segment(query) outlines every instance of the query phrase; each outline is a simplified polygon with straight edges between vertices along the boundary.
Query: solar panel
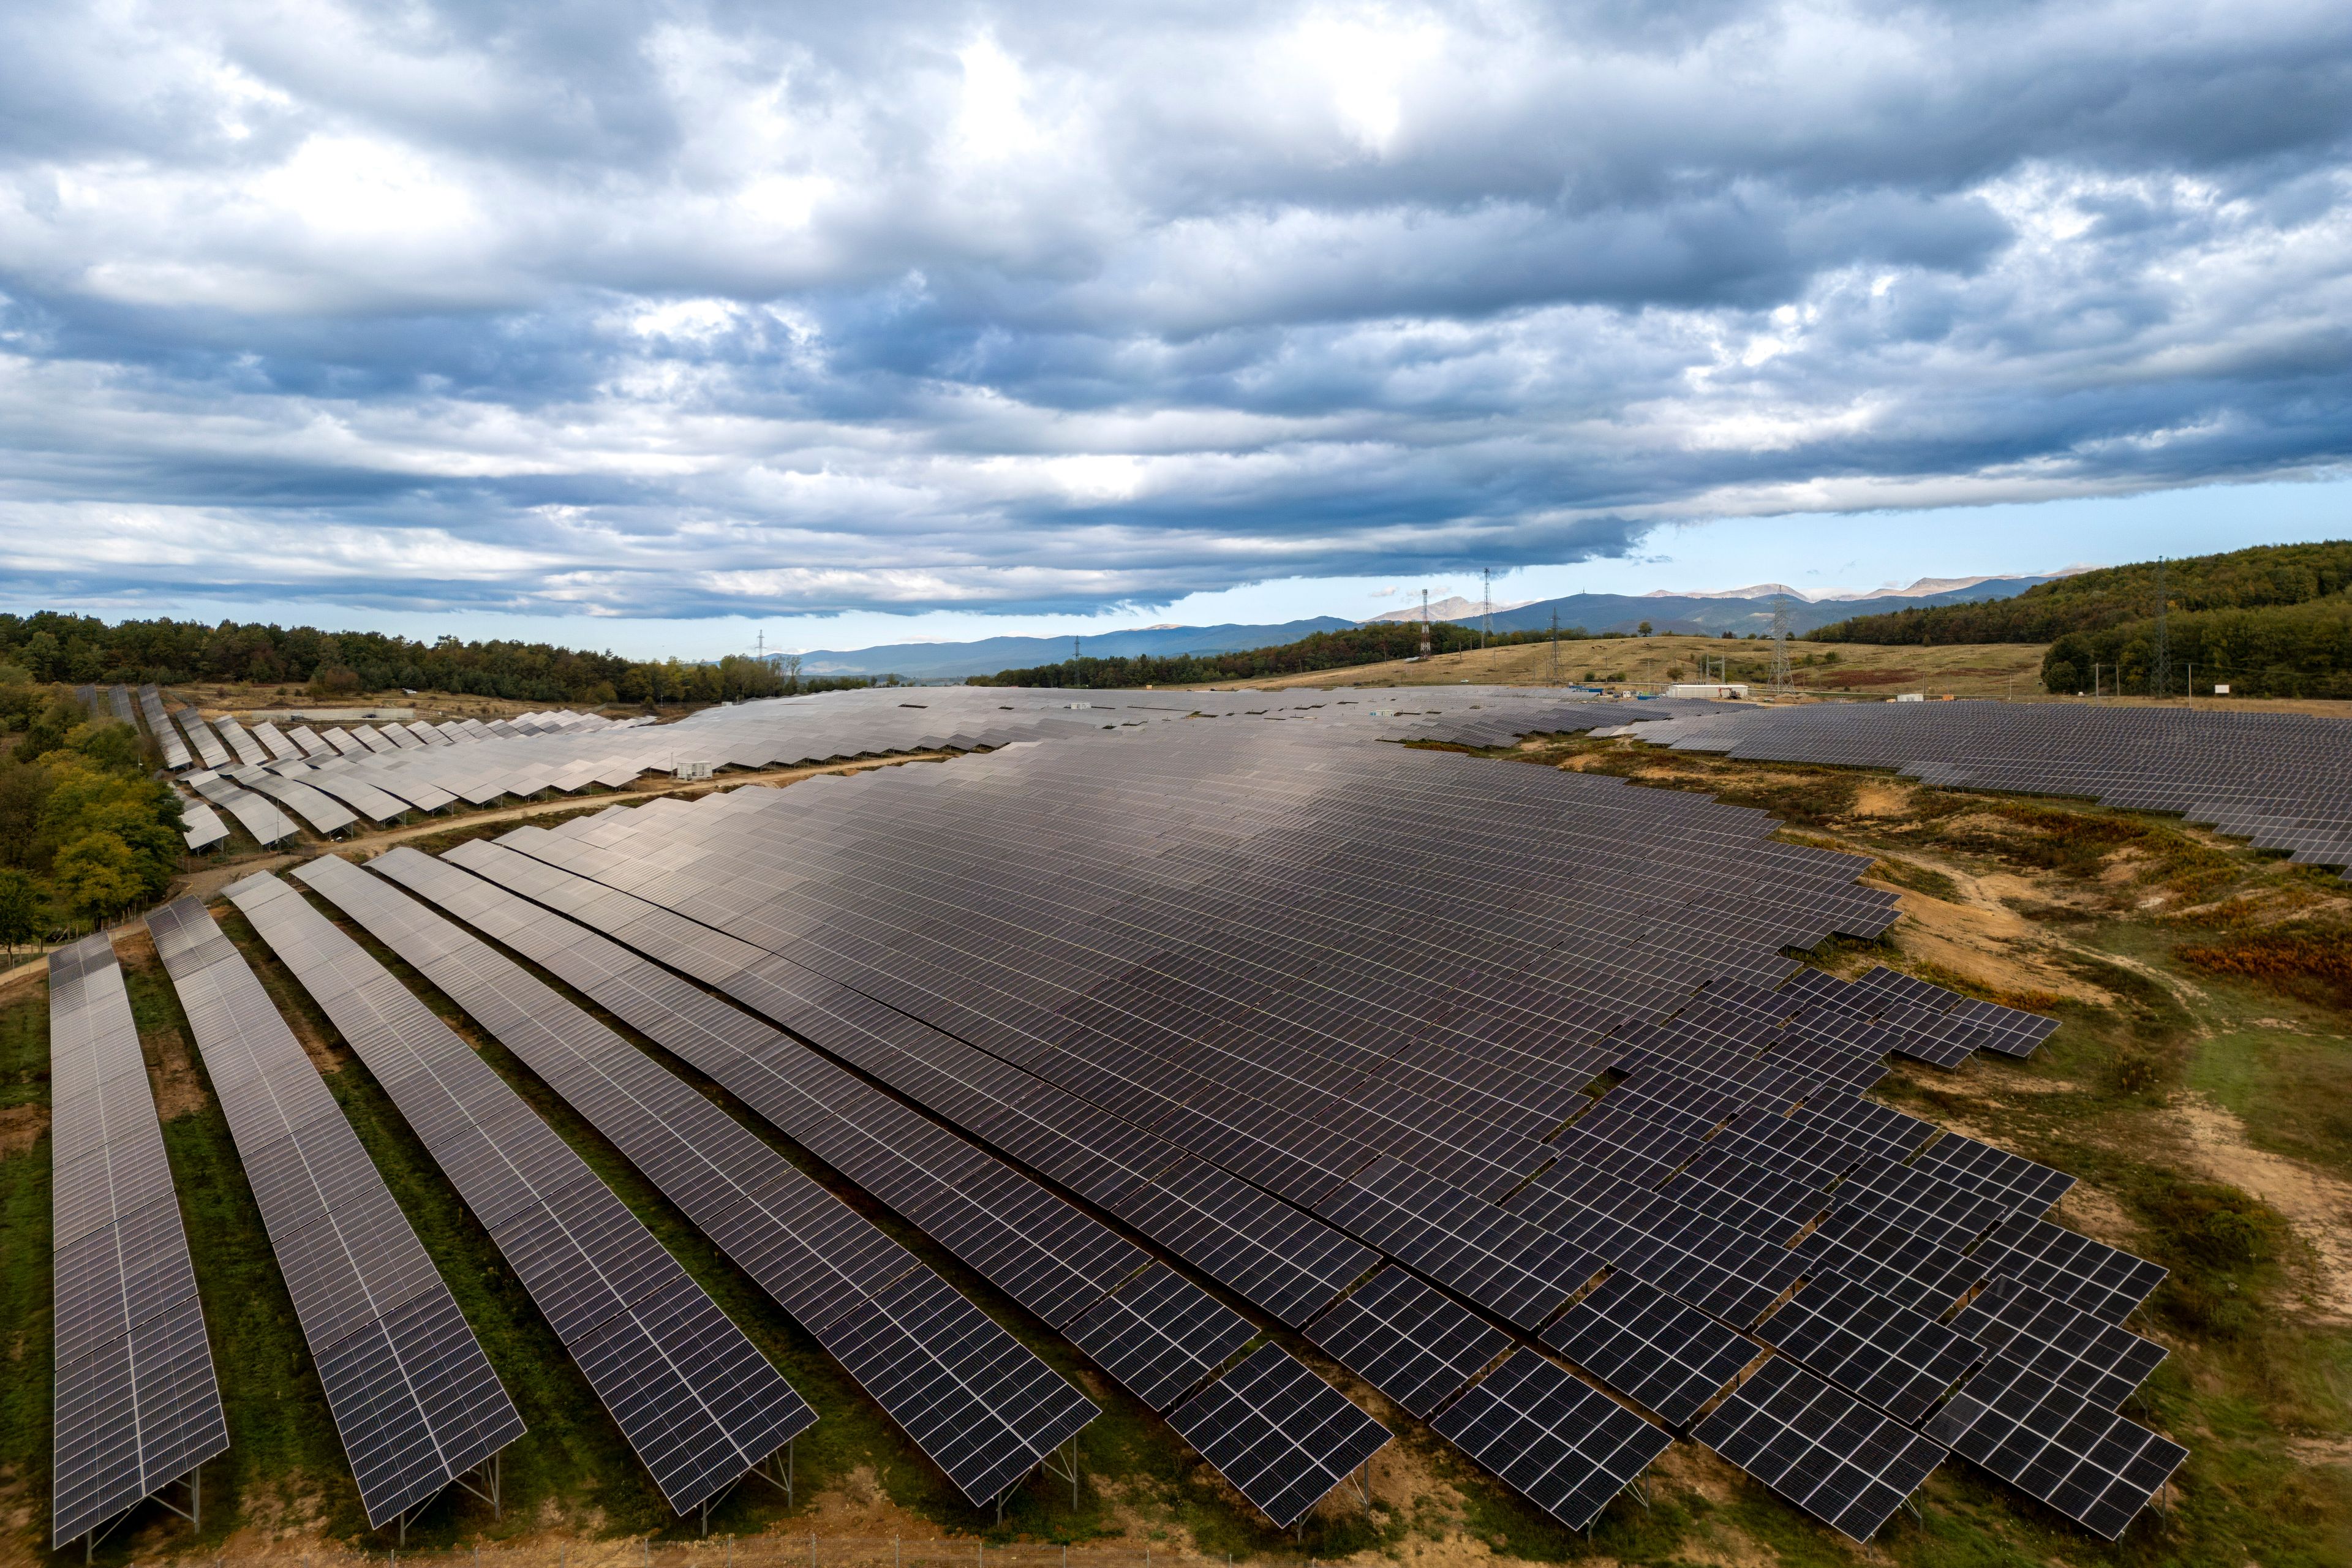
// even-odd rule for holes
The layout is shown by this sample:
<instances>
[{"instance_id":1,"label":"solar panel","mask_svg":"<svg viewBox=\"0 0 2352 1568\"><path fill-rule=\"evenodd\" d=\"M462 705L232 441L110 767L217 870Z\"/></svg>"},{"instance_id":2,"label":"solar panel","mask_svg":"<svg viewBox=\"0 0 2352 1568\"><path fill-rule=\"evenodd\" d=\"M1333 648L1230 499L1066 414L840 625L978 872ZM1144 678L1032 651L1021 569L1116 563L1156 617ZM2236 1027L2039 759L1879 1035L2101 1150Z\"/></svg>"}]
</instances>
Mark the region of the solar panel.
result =
<instances>
[{"instance_id":1,"label":"solar panel","mask_svg":"<svg viewBox=\"0 0 2352 1568\"><path fill-rule=\"evenodd\" d=\"M55 1345L53 1363L53 1546L89 1535L227 1449L228 1440L193 1268L134 1018L110 939L102 932L53 951L48 957Z\"/></svg>"},{"instance_id":2,"label":"solar panel","mask_svg":"<svg viewBox=\"0 0 2352 1568\"><path fill-rule=\"evenodd\" d=\"M1638 1403L1672 1427L1686 1427L1699 1411L1763 1352L1752 1341L1631 1276L1616 1273L1577 1303L1542 1335L1543 1343L1609 1386Z\"/></svg>"},{"instance_id":3,"label":"solar panel","mask_svg":"<svg viewBox=\"0 0 2352 1568\"><path fill-rule=\"evenodd\" d=\"M1531 1351L1520 1350L1436 1415L1432 1426L1512 1488L1573 1530L1587 1527L1611 1500L1671 1446L1671 1436Z\"/></svg>"},{"instance_id":4,"label":"solar panel","mask_svg":"<svg viewBox=\"0 0 2352 1568\"><path fill-rule=\"evenodd\" d=\"M1401 1269L1391 1267L1329 1308L1304 1329L1305 1336L1412 1415L1426 1418L1512 1344L1509 1336Z\"/></svg>"},{"instance_id":5,"label":"solar panel","mask_svg":"<svg viewBox=\"0 0 2352 1568\"><path fill-rule=\"evenodd\" d=\"M1803 1366L1902 1421L1916 1426L1937 1401L1983 1358L1979 1345L1932 1318L1881 1297L1856 1282L1830 1273L1813 1276L1757 1327L1757 1335Z\"/></svg>"},{"instance_id":6,"label":"solar panel","mask_svg":"<svg viewBox=\"0 0 2352 1568\"><path fill-rule=\"evenodd\" d=\"M442 989L586 1118L736 1261L830 1348L837 1322L811 1307L807 1278L835 1273L814 1245L805 1221L814 1208L822 1244L836 1240L838 1223L813 1181L701 1095L508 959L399 891L338 859L297 873ZM987 1502L1093 1417L1096 1408L1009 1333L909 1258L898 1279L876 1293L886 1302L917 1302L921 1322L866 1302L845 1309L858 1323L856 1376L879 1375L881 1387L918 1384L923 1391L918 1409L890 1413L973 1502ZM462 877L410 852L413 874ZM933 1290L910 1295L916 1276L930 1279L958 1307ZM998 1390L1009 1402L1000 1408L988 1403L983 1390ZM876 1371L885 1356L908 1365ZM853 1237L861 1262L867 1237ZM904 1331L886 1335L886 1321Z\"/></svg>"},{"instance_id":7,"label":"solar panel","mask_svg":"<svg viewBox=\"0 0 2352 1568\"><path fill-rule=\"evenodd\" d=\"M1963 1253L1906 1230L1890 1219L1857 1209L1834 1212L1796 1243L1794 1251L1809 1267L1833 1272L1860 1282L1880 1295L1931 1317L1941 1317L1969 1289L1987 1278L1986 1267Z\"/></svg>"},{"instance_id":8,"label":"solar panel","mask_svg":"<svg viewBox=\"0 0 2352 1568\"><path fill-rule=\"evenodd\" d=\"M1971 1256L1991 1274L2006 1275L2108 1322L2119 1323L2142 1303L2169 1272L2166 1268L2050 1223L2020 1214L1993 1230Z\"/></svg>"},{"instance_id":9,"label":"solar panel","mask_svg":"<svg viewBox=\"0 0 2352 1568\"><path fill-rule=\"evenodd\" d=\"M1418 1269L1520 1328L1535 1331L1601 1268L1600 1259L1538 1226L1388 1157L1382 1158L1315 1208L1319 1216Z\"/></svg>"},{"instance_id":10,"label":"solar panel","mask_svg":"<svg viewBox=\"0 0 2352 1568\"><path fill-rule=\"evenodd\" d=\"M1777 1356L1764 1363L1694 1430L1695 1438L1801 1509L1857 1542L1866 1542L1943 1460L1945 1449Z\"/></svg>"},{"instance_id":11,"label":"solar panel","mask_svg":"<svg viewBox=\"0 0 2352 1568\"><path fill-rule=\"evenodd\" d=\"M2188 1456L2183 1447L2072 1392L2019 1361L2001 1354L1984 1366L1927 1426L1927 1434L1969 1461L2105 1539L2116 1540Z\"/></svg>"},{"instance_id":12,"label":"solar panel","mask_svg":"<svg viewBox=\"0 0 2352 1568\"><path fill-rule=\"evenodd\" d=\"M1277 1345L1265 1345L1171 1413L1169 1419L1179 1434L1278 1528L1287 1528L1389 1442L1390 1433Z\"/></svg>"},{"instance_id":13,"label":"solar panel","mask_svg":"<svg viewBox=\"0 0 2352 1568\"><path fill-rule=\"evenodd\" d=\"M473 1050L385 971L278 879L262 873L232 886L226 893L314 997L408 1121L557 1332L675 1510L682 1514L720 1492L814 1421L810 1408L590 1169Z\"/></svg>"},{"instance_id":14,"label":"solar panel","mask_svg":"<svg viewBox=\"0 0 2352 1568\"><path fill-rule=\"evenodd\" d=\"M1070 1340L1148 1405L1163 1413L1174 1405L1255 1336L1252 1325L1163 1264L1156 1262L1101 1299L1066 1328Z\"/></svg>"},{"instance_id":15,"label":"solar panel","mask_svg":"<svg viewBox=\"0 0 2352 1568\"><path fill-rule=\"evenodd\" d=\"M261 1213L372 1526L382 1527L417 1507L523 1434L523 1423L431 1260L302 1047L237 950L220 932L198 899L184 898L148 914L157 951L173 981Z\"/></svg>"},{"instance_id":16,"label":"solar panel","mask_svg":"<svg viewBox=\"0 0 2352 1568\"><path fill-rule=\"evenodd\" d=\"M1961 1188L1999 1198L2011 1211L2032 1216L2041 1216L2074 1184L2074 1177L1969 1137L1947 1132L1918 1159L1918 1166Z\"/></svg>"},{"instance_id":17,"label":"solar panel","mask_svg":"<svg viewBox=\"0 0 2352 1568\"><path fill-rule=\"evenodd\" d=\"M1990 1353L2015 1362L2094 1405L2109 1409L2118 1408L2166 1358L2167 1348L2011 1279L1992 1280L1952 1321L1952 1327L1979 1343Z\"/></svg>"},{"instance_id":18,"label":"solar panel","mask_svg":"<svg viewBox=\"0 0 2352 1568\"><path fill-rule=\"evenodd\" d=\"M852 1307L828 1329L826 1346L969 1498L976 1502L994 1498L1029 1474L1044 1457L1072 1438L1100 1412L940 1277L925 1269Z\"/></svg>"}]
</instances>

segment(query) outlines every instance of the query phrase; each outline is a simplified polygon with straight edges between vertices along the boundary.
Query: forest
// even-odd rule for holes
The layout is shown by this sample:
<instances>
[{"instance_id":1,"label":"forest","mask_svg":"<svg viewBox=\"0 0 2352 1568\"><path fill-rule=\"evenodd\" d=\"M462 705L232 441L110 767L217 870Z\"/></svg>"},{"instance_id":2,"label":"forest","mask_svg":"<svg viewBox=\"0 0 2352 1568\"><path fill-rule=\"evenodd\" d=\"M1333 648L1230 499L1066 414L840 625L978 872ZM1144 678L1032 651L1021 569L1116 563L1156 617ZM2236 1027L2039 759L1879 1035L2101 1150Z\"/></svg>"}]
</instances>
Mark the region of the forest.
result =
<instances>
[{"instance_id":1,"label":"forest","mask_svg":"<svg viewBox=\"0 0 2352 1568\"><path fill-rule=\"evenodd\" d=\"M93 927L123 911L159 900L181 868L184 847L180 805L170 787L154 775L139 731L105 712L89 713L68 696L33 681L23 667L0 667L0 720L21 731L0 761L0 944L8 948Z\"/></svg>"},{"instance_id":2,"label":"forest","mask_svg":"<svg viewBox=\"0 0 2352 1568\"><path fill-rule=\"evenodd\" d=\"M2071 634L2103 632L2155 616L2159 578L2169 616L2224 610L2252 610L2302 605L2342 595L2352 585L2352 540L2306 544L2261 546L2230 552L2138 563L2086 572L2036 586L2011 598L1913 609L1854 617L1804 634L1809 640L1889 645L1934 645L2053 642Z\"/></svg>"},{"instance_id":3,"label":"forest","mask_svg":"<svg viewBox=\"0 0 2352 1568\"><path fill-rule=\"evenodd\" d=\"M2228 685L2231 695L2271 698L2352 699L2352 595L2341 592L2303 604L2168 613L2163 627L2164 668L2159 676L2157 622L2149 618L2063 635L2053 644L2044 658L2042 681L2053 693L2184 694L2210 692L2215 685Z\"/></svg>"},{"instance_id":4,"label":"forest","mask_svg":"<svg viewBox=\"0 0 2352 1568\"><path fill-rule=\"evenodd\" d=\"M537 643L442 637L430 643L380 633L345 632L225 621L214 626L165 619L109 623L94 618L43 611L30 616L0 615L0 660L23 671L33 682L182 685L195 682L303 687L318 698L400 689L588 707L616 701L669 703L735 700L868 684L861 679L802 680L793 663L732 655L714 662L643 661Z\"/></svg>"}]
</instances>

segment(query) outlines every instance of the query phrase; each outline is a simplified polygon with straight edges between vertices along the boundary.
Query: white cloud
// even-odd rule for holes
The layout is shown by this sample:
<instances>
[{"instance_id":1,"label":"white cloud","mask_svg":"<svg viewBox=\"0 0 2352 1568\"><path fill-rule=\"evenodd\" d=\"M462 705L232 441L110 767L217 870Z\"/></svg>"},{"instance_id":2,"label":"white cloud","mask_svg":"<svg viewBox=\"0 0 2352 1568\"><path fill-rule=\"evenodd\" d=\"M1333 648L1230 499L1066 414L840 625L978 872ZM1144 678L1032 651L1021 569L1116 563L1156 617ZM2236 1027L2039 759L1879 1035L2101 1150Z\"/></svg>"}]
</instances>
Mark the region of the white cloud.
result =
<instances>
[{"instance_id":1,"label":"white cloud","mask_svg":"<svg viewBox=\"0 0 2352 1568\"><path fill-rule=\"evenodd\" d=\"M257 0L89 8L30 0L0 23L0 542L20 594L334 584L412 599L625 615L934 605L1093 609L1299 573L1400 579L1632 550L1648 528L1724 516L2105 495L2330 469L2352 445L2352 15L2300 0L2158 0L2031 11L1813 0L1694 0L1680 8L1325 1L1102 15L1015 4L727 16L620 1L590 30L547 13Z\"/></svg>"}]
</instances>

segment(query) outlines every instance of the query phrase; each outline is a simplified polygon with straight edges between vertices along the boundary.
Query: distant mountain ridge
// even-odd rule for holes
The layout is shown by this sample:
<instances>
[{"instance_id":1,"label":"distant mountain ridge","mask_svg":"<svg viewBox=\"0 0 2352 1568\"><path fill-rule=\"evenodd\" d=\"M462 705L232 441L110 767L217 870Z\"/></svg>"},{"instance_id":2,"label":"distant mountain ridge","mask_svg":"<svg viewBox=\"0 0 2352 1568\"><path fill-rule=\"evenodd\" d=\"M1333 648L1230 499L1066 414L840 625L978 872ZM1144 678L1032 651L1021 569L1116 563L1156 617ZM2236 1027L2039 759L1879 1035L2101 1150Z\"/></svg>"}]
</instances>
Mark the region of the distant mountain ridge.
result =
<instances>
[{"instance_id":1,"label":"distant mountain ridge","mask_svg":"<svg viewBox=\"0 0 2352 1568\"><path fill-rule=\"evenodd\" d=\"M1055 662L1070 658L1075 641L1085 655L1102 658L1226 653L1293 642L1317 632L1350 629L1356 623L1338 617L1321 616L1275 624L1202 626L1160 626L1073 637L1004 637L961 642L897 644L847 651L817 650L800 655L803 677L898 675L902 679L924 681L948 680Z\"/></svg>"},{"instance_id":2,"label":"distant mountain ridge","mask_svg":"<svg viewBox=\"0 0 2352 1568\"><path fill-rule=\"evenodd\" d=\"M1495 631L1542 630L1556 613L1560 628L1577 627L1594 635L1629 635L1646 622L1655 633L1743 636L1772 630L1774 599L1771 585L1759 585L1767 591L1754 596L1655 593L1639 595L1583 594L1535 602L1494 616ZM1787 619L1791 633L1800 635L1852 617L1858 599L1874 612L1929 607L2011 597L2057 578L2055 574L1963 579L1963 585L1918 595L1880 593L1849 598L1806 600L1790 593Z\"/></svg>"},{"instance_id":3,"label":"distant mountain ridge","mask_svg":"<svg viewBox=\"0 0 2352 1568\"><path fill-rule=\"evenodd\" d=\"M1646 621L1657 633L1765 633L1771 627L1773 584L1725 592L1574 595L1554 599L1495 604L1492 625L1496 633L1546 629L1556 611L1561 628L1580 627L1594 635L1632 633ZM814 650L800 655L803 677L881 677L894 674L906 680L941 681L1058 663L1072 657L1073 637L1002 637L964 642L900 643L854 650ZM1365 625L1418 621L1423 611L1417 603L1358 622L1326 616L1275 624L1197 626L1162 625L1085 636L1075 640L1084 656L1107 658L1231 653L1292 643L1314 634ZM1880 612L2004 598L2084 569L2074 567L2048 574L1917 580L1906 590L1883 589L1811 597L1789 588L1790 630L1800 635L1853 616L1857 605ZM1483 622L1484 607L1458 594L1430 603L1431 619L1467 626Z\"/></svg>"}]
</instances>

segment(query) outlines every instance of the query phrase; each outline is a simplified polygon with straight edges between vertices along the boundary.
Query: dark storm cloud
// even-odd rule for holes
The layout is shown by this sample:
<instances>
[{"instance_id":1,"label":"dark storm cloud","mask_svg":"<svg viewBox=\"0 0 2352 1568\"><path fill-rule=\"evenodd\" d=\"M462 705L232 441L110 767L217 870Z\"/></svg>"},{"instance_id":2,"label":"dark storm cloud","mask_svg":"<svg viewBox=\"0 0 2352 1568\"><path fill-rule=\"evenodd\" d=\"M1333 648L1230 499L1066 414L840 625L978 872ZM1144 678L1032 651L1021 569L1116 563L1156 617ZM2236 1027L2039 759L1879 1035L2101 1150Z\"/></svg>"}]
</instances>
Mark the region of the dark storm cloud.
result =
<instances>
[{"instance_id":1,"label":"dark storm cloud","mask_svg":"<svg viewBox=\"0 0 2352 1568\"><path fill-rule=\"evenodd\" d=\"M18 4L0 12L0 563L16 596L133 605L168 595L667 616L882 607L1096 608L1282 576L1458 570L1626 553L1657 523L1713 516L2099 494L2330 468L2352 444L2352 12L2324 4L1950 5L1192 5L1142 11L969 4L798 7L595 0L562 6L194 2L165 7Z\"/></svg>"}]
</instances>

